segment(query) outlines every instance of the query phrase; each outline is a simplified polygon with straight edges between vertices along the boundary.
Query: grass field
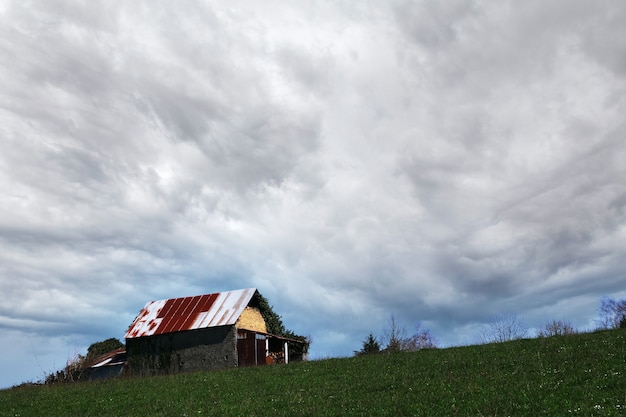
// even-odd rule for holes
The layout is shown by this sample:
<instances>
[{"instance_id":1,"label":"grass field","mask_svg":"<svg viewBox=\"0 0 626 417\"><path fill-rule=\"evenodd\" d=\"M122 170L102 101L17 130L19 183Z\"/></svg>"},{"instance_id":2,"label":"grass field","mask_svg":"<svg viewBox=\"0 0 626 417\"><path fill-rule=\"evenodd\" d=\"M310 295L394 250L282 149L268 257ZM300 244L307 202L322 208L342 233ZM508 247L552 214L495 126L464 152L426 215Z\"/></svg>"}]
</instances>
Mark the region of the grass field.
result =
<instances>
[{"instance_id":1,"label":"grass field","mask_svg":"<svg viewBox=\"0 0 626 417\"><path fill-rule=\"evenodd\" d=\"M11 416L303 416L554 416L609 416L626 415L626 330L611 330L572 336L522 340L506 343L460 347L406 353L313 361L293 364L197 373L138 379L126 379L47 386L22 386L0 391L0 416Z\"/></svg>"}]
</instances>

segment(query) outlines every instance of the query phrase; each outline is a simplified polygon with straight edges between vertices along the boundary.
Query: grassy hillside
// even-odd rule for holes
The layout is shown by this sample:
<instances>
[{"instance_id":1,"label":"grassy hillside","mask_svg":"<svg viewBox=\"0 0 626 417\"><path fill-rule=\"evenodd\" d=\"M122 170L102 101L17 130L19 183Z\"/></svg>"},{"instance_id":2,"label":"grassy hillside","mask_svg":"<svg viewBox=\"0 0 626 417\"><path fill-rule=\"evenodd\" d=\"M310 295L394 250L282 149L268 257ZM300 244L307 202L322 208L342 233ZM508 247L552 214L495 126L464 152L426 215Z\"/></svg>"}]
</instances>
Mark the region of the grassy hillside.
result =
<instances>
[{"instance_id":1,"label":"grassy hillside","mask_svg":"<svg viewBox=\"0 0 626 417\"><path fill-rule=\"evenodd\" d=\"M506 343L443 349L400 354L325 360L294 364L138 379L131 379L52 386L24 386L0 391L0 416L270 416L361 416L365 415L384 416L499 416L626 415L626 330L614 330L564 337L524 340Z\"/></svg>"}]
</instances>

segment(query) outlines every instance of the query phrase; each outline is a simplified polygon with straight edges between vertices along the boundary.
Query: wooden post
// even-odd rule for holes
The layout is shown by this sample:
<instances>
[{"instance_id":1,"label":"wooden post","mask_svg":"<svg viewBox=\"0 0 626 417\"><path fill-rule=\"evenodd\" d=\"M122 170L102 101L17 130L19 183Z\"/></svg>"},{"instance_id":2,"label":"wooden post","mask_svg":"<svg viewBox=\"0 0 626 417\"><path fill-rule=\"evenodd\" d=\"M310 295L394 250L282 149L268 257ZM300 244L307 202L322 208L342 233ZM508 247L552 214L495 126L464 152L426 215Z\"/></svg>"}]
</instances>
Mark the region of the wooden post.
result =
<instances>
[{"instance_id":1,"label":"wooden post","mask_svg":"<svg viewBox=\"0 0 626 417\"><path fill-rule=\"evenodd\" d=\"M288 364L289 355L288 352L288 344L285 340L284 345L284 354L285 352L284 359L284 363L287 364Z\"/></svg>"}]
</instances>

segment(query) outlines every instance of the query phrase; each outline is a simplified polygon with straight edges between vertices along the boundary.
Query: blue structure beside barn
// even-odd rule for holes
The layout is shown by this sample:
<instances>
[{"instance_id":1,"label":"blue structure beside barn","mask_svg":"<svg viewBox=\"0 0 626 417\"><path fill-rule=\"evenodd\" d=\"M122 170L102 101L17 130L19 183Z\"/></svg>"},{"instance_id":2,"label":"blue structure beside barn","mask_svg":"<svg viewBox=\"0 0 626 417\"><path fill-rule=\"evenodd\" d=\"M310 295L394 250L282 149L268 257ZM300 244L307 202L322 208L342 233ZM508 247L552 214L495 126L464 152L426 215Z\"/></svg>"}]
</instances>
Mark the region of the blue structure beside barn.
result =
<instances>
[{"instance_id":1,"label":"blue structure beside barn","mask_svg":"<svg viewBox=\"0 0 626 417\"><path fill-rule=\"evenodd\" d=\"M125 372L127 364L127 354L125 349L117 349L98 357L83 370L82 379L89 380L94 380L105 379L121 375Z\"/></svg>"}]
</instances>

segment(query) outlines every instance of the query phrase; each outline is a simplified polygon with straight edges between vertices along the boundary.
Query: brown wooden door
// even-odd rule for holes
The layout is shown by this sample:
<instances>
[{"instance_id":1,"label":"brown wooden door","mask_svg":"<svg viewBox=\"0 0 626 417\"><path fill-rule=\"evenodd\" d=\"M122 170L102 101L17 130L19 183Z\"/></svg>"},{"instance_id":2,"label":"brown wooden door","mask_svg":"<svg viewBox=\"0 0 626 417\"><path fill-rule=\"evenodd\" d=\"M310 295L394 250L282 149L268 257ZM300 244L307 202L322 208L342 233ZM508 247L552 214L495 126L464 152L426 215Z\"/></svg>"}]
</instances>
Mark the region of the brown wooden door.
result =
<instances>
[{"instance_id":1,"label":"brown wooden door","mask_svg":"<svg viewBox=\"0 0 626 417\"><path fill-rule=\"evenodd\" d=\"M250 337L237 340L238 362L239 367L251 366L255 365L255 340L253 334L251 339Z\"/></svg>"},{"instance_id":2,"label":"brown wooden door","mask_svg":"<svg viewBox=\"0 0 626 417\"><path fill-rule=\"evenodd\" d=\"M266 341L264 336L262 339L257 338L256 340L257 348L257 353L256 351L257 359L257 365L265 365L266 363Z\"/></svg>"}]
</instances>

